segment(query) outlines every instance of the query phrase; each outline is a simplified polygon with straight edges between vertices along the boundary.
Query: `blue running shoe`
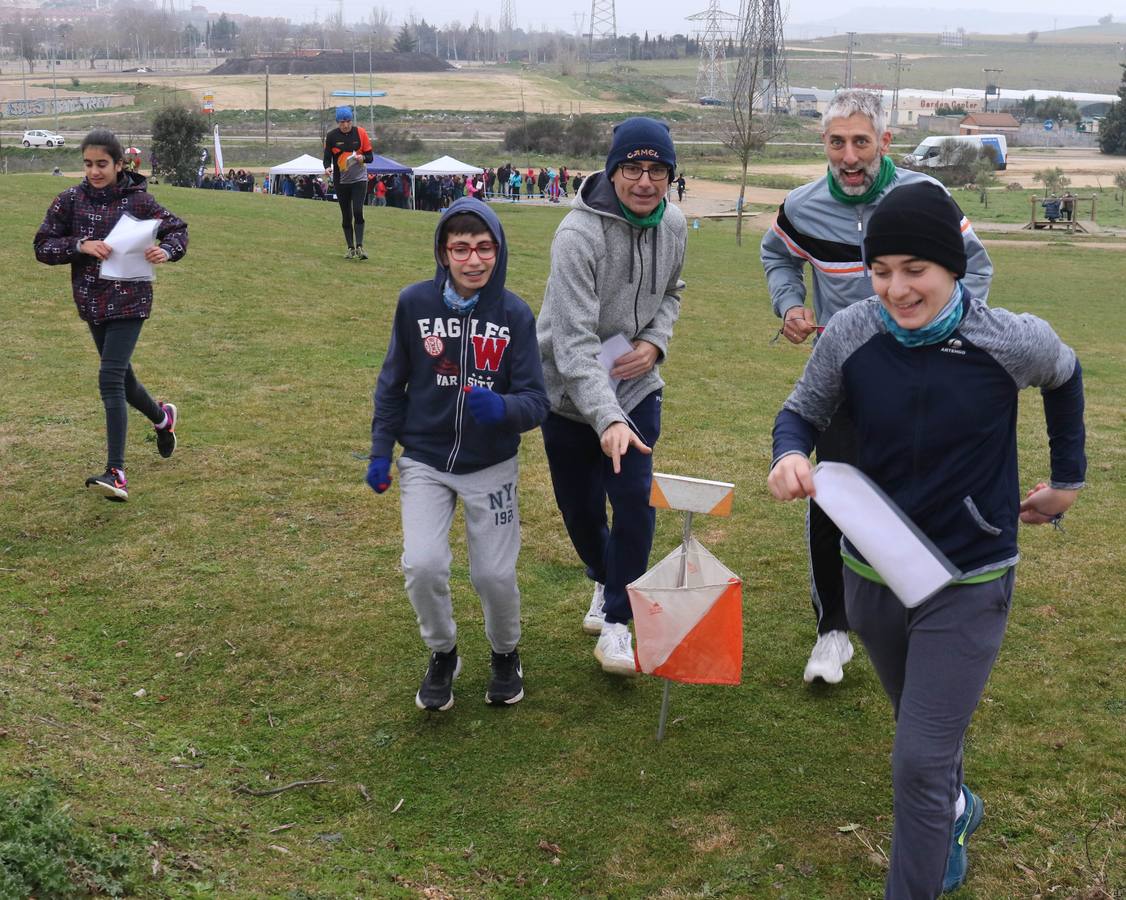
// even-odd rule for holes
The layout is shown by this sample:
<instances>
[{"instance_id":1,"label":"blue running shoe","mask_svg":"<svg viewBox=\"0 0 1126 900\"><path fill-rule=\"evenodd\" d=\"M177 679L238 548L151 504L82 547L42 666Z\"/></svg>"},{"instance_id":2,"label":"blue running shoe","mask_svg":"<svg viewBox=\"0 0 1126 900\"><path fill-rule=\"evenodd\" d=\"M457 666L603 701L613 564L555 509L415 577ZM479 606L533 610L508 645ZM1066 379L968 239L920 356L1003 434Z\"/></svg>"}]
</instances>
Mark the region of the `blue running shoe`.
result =
<instances>
[{"instance_id":1,"label":"blue running shoe","mask_svg":"<svg viewBox=\"0 0 1126 900\"><path fill-rule=\"evenodd\" d=\"M950 893L960 888L966 879L968 863L965 845L968 839L979 826L983 818L983 801L963 784L962 790L966 805L963 813L954 823L952 838L942 890L942 893Z\"/></svg>"}]
</instances>

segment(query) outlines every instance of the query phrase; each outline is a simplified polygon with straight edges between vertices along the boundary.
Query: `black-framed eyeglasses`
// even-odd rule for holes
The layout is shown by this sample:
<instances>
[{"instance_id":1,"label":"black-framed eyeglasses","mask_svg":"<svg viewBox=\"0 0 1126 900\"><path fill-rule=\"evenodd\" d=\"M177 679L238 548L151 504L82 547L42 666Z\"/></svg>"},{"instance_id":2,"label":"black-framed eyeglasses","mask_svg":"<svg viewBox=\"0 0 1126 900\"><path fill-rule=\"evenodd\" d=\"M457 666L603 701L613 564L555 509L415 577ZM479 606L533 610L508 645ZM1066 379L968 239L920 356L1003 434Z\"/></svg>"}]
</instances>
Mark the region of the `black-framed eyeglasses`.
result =
<instances>
[{"instance_id":1,"label":"black-framed eyeglasses","mask_svg":"<svg viewBox=\"0 0 1126 900\"><path fill-rule=\"evenodd\" d=\"M466 262L475 251L480 260L488 260L495 257L497 250L497 244L487 241L483 241L475 245L471 245L464 243L448 244L446 249L452 259L459 262Z\"/></svg>"},{"instance_id":2,"label":"black-framed eyeglasses","mask_svg":"<svg viewBox=\"0 0 1126 900\"><path fill-rule=\"evenodd\" d=\"M663 165L653 165L647 168L631 163L626 163L619 166L619 171L625 179L632 181L639 181L643 174L648 174L651 182L664 182L670 177L671 169Z\"/></svg>"}]
</instances>

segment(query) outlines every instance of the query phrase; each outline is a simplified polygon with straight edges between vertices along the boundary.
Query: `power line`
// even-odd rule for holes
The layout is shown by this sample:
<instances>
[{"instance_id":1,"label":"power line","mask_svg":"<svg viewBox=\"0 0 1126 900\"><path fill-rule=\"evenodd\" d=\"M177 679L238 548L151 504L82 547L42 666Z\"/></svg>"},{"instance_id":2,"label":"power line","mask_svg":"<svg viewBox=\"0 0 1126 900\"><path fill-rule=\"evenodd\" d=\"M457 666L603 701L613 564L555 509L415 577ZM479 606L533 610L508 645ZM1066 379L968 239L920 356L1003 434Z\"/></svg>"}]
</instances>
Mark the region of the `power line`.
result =
<instances>
[{"instance_id":1,"label":"power line","mask_svg":"<svg viewBox=\"0 0 1126 900\"><path fill-rule=\"evenodd\" d=\"M726 60L726 46L731 37L732 25L739 21L738 17L720 9L718 0L710 0L708 9L685 18L690 21L703 22L703 28L697 32L700 58L697 74L696 93L698 100L727 101L731 99Z\"/></svg>"},{"instance_id":2,"label":"power line","mask_svg":"<svg viewBox=\"0 0 1126 900\"><path fill-rule=\"evenodd\" d=\"M592 0L590 19L591 25L589 36L588 63L595 58L595 42L609 42L610 48L608 53L603 52L603 56L616 56L616 44L617 38L615 5L614 0Z\"/></svg>"}]
</instances>

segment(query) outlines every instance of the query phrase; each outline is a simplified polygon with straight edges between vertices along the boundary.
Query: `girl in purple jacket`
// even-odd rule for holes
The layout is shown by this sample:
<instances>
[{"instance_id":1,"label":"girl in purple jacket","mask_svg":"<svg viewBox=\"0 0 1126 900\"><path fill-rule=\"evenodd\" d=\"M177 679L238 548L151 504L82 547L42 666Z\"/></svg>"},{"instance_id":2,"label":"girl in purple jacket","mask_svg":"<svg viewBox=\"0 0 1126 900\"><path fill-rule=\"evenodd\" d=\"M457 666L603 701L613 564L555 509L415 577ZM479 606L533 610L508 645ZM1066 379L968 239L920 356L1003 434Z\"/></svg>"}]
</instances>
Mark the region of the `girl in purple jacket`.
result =
<instances>
[{"instance_id":1,"label":"girl in purple jacket","mask_svg":"<svg viewBox=\"0 0 1126 900\"><path fill-rule=\"evenodd\" d=\"M174 404L155 401L135 376L130 361L143 324L152 312L152 281L120 281L100 279L100 263L111 256L113 248L104 240L124 213L138 220L159 219L155 243L144 251L145 260L155 265L180 259L186 252L188 241L187 224L159 205L146 191L146 180L136 172L123 171L124 153L118 138L108 129L94 129L81 143L85 180L63 192L52 202L34 239L36 258L47 265L70 264L73 295L80 318L88 324L100 358L99 387L106 413L107 461L105 472L87 478L86 487L110 500L125 501L129 497L123 457L127 426L127 404L142 412L155 426L159 455L170 458L176 446L177 409Z\"/></svg>"}]
</instances>

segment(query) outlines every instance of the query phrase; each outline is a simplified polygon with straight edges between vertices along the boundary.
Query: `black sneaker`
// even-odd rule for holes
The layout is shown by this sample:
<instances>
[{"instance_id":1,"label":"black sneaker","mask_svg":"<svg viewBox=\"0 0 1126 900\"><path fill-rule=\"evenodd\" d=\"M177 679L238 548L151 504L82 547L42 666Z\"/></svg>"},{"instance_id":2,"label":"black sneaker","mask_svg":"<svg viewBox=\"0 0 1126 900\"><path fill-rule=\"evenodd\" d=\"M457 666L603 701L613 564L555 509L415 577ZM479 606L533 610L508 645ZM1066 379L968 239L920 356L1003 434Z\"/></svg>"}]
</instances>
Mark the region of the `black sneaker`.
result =
<instances>
[{"instance_id":1,"label":"black sneaker","mask_svg":"<svg viewBox=\"0 0 1126 900\"><path fill-rule=\"evenodd\" d=\"M125 502L128 498L127 482L124 471L116 468L107 468L103 474L87 478L85 484L87 488L93 492L100 494L108 500L119 502Z\"/></svg>"},{"instance_id":2,"label":"black sneaker","mask_svg":"<svg viewBox=\"0 0 1126 900\"><path fill-rule=\"evenodd\" d=\"M506 655L491 651L491 678L485 697L486 704L494 705L511 705L520 701L524 696L522 672L518 651L514 650Z\"/></svg>"},{"instance_id":3,"label":"black sneaker","mask_svg":"<svg viewBox=\"0 0 1126 900\"><path fill-rule=\"evenodd\" d=\"M362 260L366 260L369 258L362 246L358 246L355 248L356 258Z\"/></svg>"},{"instance_id":4,"label":"black sneaker","mask_svg":"<svg viewBox=\"0 0 1126 900\"><path fill-rule=\"evenodd\" d=\"M170 403L159 403L168 418L168 424L162 428L156 428L156 440L158 452L162 458L169 458L176 449L177 443L175 432L175 427L177 423L177 409L175 405Z\"/></svg>"},{"instance_id":5,"label":"black sneaker","mask_svg":"<svg viewBox=\"0 0 1126 900\"><path fill-rule=\"evenodd\" d=\"M455 646L450 652L432 652L427 670L415 698L416 706L420 709L432 711L447 711L455 704L452 689L452 682L459 675L461 668L461 661Z\"/></svg>"}]
</instances>

